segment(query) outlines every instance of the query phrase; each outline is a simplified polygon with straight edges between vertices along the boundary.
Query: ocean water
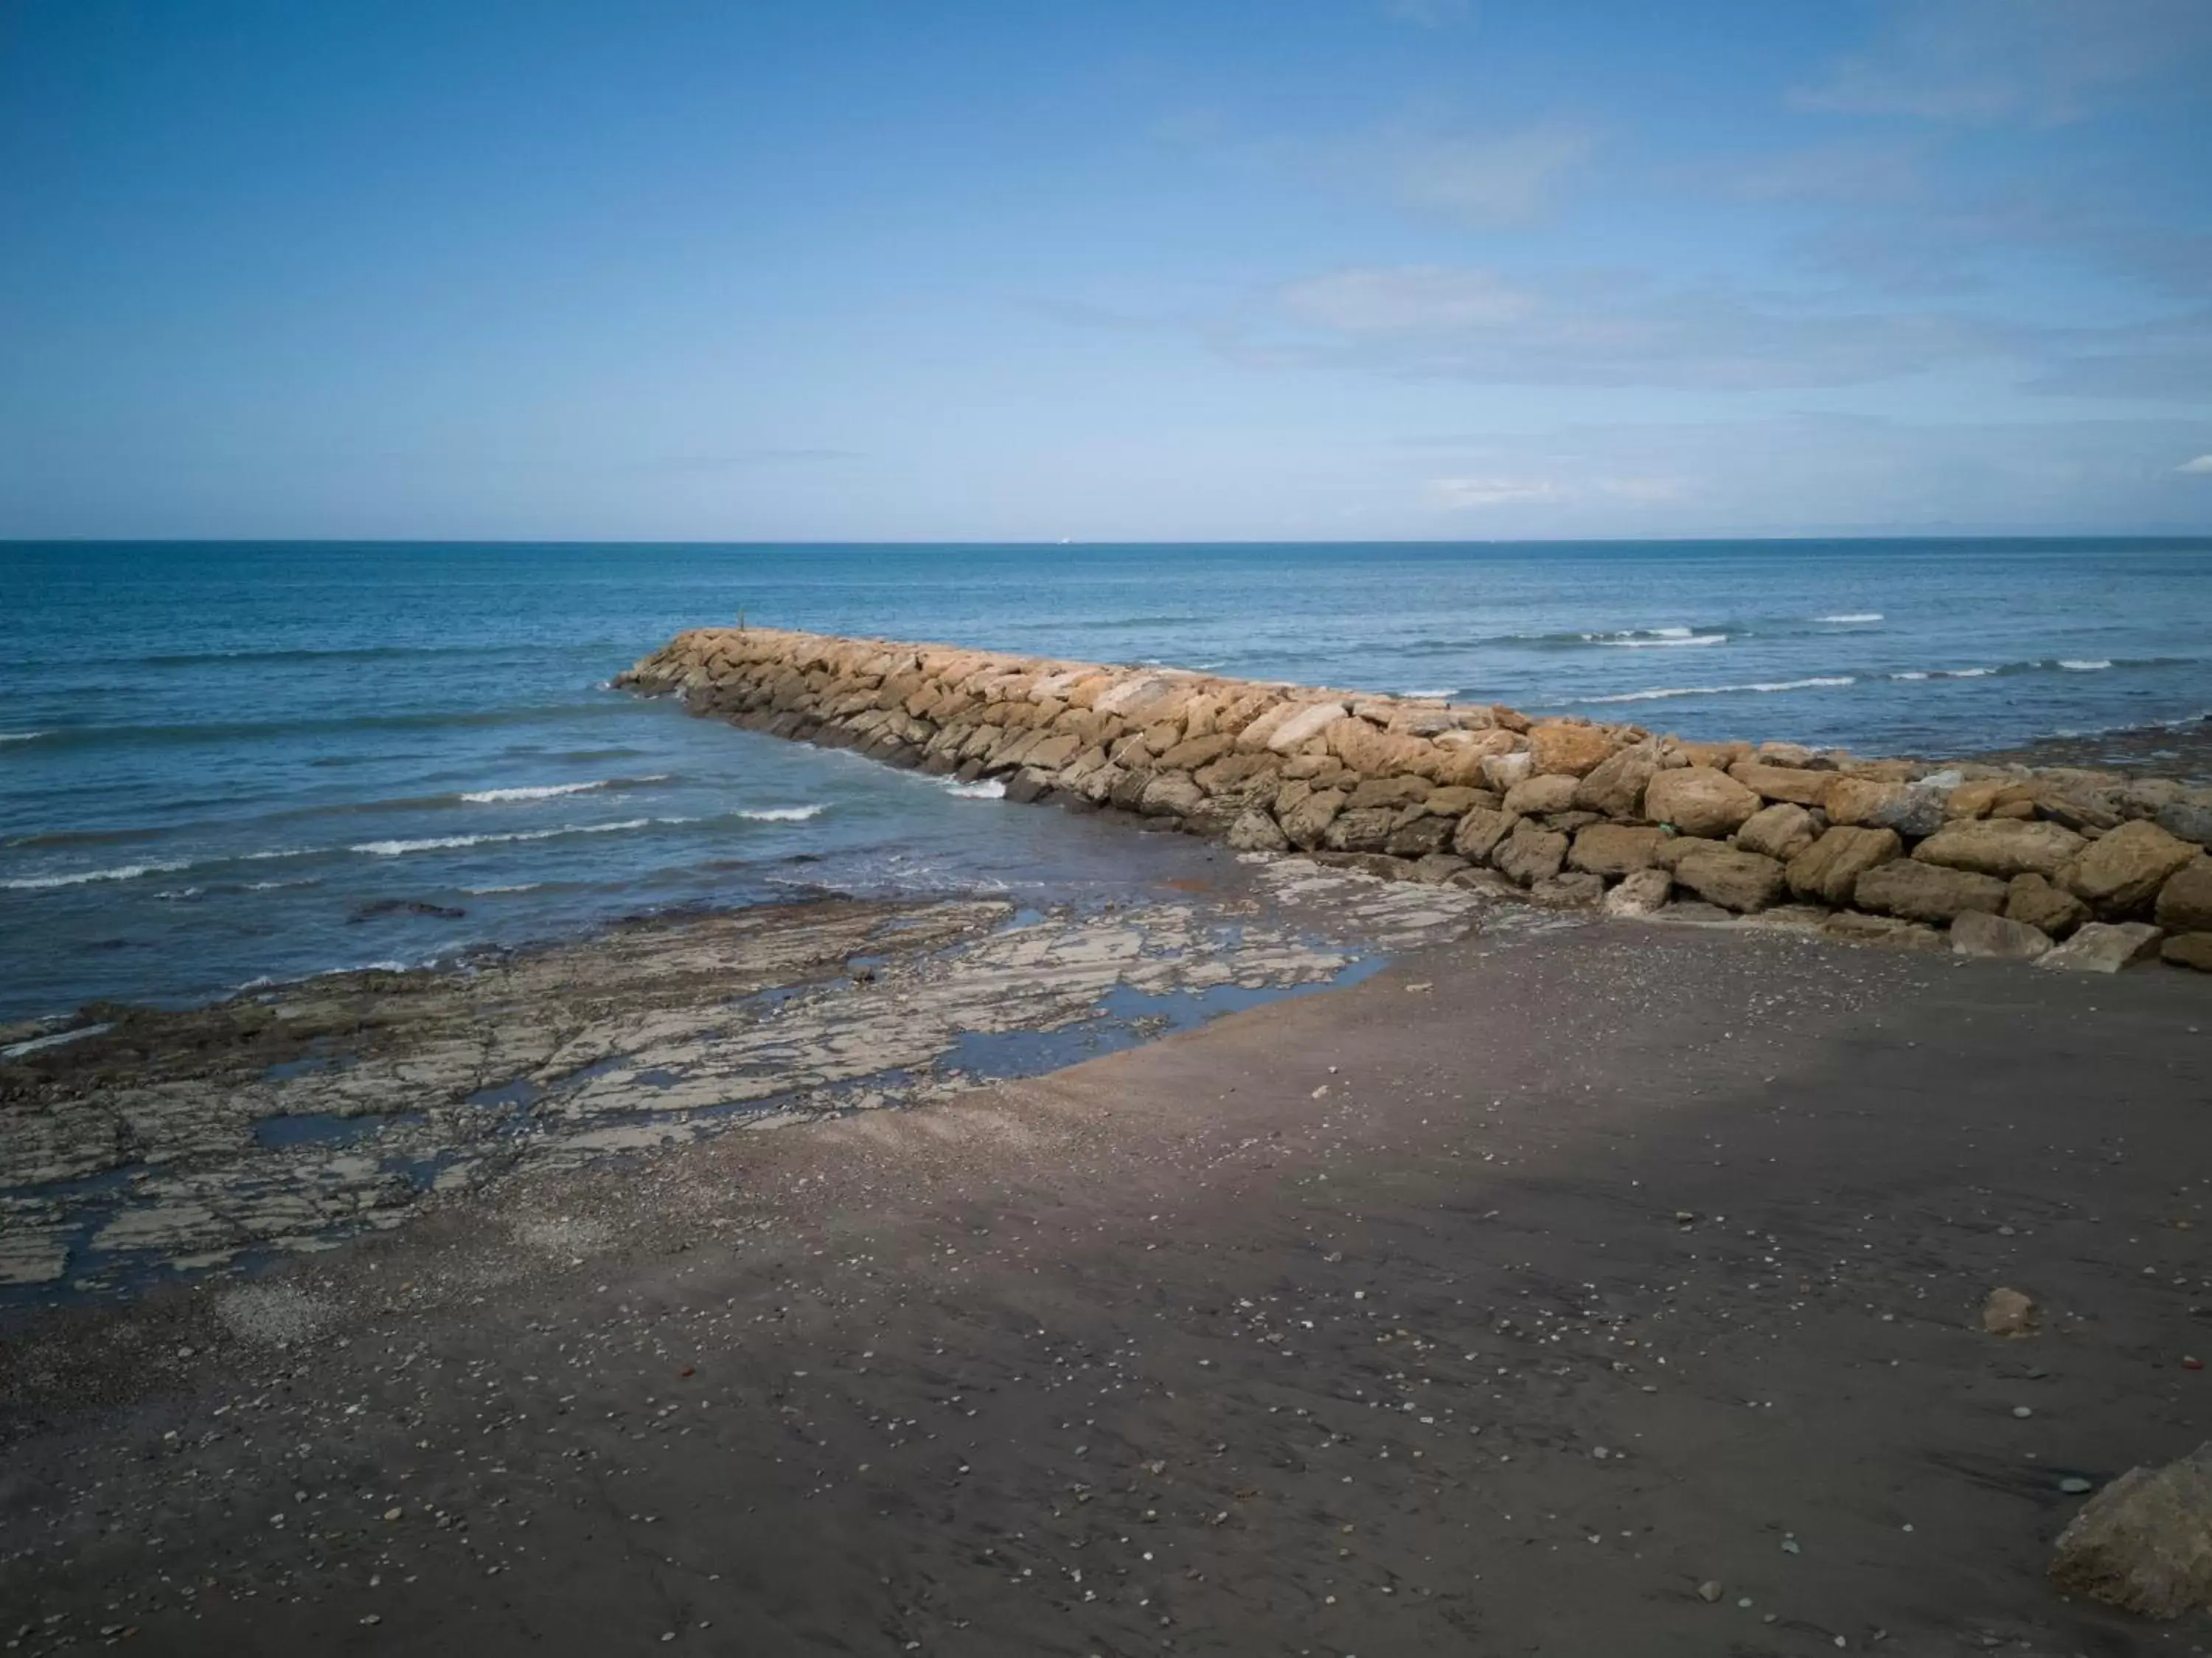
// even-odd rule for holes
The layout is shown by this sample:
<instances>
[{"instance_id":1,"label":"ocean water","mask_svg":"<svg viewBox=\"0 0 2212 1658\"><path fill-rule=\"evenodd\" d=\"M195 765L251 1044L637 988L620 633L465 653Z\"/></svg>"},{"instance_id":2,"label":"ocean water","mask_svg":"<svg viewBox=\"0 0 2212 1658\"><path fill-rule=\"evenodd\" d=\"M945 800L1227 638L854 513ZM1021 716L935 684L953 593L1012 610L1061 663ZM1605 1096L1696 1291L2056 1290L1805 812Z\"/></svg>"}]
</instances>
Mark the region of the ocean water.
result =
<instances>
[{"instance_id":1,"label":"ocean water","mask_svg":"<svg viewBox=\"0 0 2212 1658\"><path fill-rule=\"evenodd\" d=\"M1259 678L1462 698L1636 722L1695 736L1785 737L1879 753L1954 754L2067 734L2194 720L2212 710L2212 540L1066 547L235 545L0 545L0 1018L52 1013L94 997L187 1003L268 979L561 935L619 914L840 891L1003 890L1022 897L1108 892L1159 872L1125 829L1061 814L1017 811L939 782L751 735L606 689L607 679L679 628L734 619L1115 661L1159 661Z\"/></svg>"}]
</instances>

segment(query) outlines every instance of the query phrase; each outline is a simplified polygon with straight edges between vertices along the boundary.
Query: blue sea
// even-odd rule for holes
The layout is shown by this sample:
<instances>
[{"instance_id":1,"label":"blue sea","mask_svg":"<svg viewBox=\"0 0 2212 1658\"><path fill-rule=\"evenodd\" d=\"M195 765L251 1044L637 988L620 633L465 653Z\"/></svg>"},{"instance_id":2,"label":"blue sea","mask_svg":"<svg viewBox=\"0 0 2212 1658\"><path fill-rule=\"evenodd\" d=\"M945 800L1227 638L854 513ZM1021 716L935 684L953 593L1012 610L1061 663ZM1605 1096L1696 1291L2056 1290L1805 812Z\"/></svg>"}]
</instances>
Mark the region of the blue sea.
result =
<instances>
[{"instance_id":1,"label":"blue sea","mask_svg":"<svg viewBox=\"0 0 2212 1658\"><path fill-rule=\"evenodd\" d=\"M988 889L1045 898L1131 880L1132 837L1111 824L1009 808L933 780L735 730L607 689L609 677L686 625L753 622L1490 702L1635 722L1694 736L1783 737L1879 753L1959 754L2069 734L2191 721L2212 710L2212 541L2057 539L1450 546L951 546L226 544L0 546L0 1018L49 1014L96 998L185 1003L270 979L566 935L611 917L684 905L749 904L823 889L880 893Z\"/></svg>"}]
</instances>

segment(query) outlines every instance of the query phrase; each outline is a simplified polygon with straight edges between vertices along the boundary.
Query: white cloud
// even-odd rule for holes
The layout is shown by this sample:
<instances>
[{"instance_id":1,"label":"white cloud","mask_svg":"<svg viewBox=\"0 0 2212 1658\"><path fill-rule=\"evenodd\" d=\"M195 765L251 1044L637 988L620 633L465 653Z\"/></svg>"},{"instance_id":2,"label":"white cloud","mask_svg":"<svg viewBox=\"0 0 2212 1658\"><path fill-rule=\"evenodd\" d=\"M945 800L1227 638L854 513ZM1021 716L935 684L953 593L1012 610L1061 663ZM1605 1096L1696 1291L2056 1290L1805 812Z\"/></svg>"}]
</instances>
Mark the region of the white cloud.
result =
<instances>
[{"instance_id":1,"label":"white cloud","mask_svg":"<svg viewBox=\"0 0 2212 1658\"><path fill-rule=\"evenodd\" d=\"M1790 101L1802 110L1981 124L2018 119L2049 123L2080 119L2093 100L2130 82L2175 69L2212 46L2212 8L2200 0L1894 0L1888 24L1865 50L1840 58L1820 82L1796 90Z\"/></svg>"},{"instance_id":2,"label":"white cloud","mask_svg":"<svg viewBox=\"0 0 2212 1658\"><path fill-rule=\"evenodd\" d=\"M2175 468L2177 472L2191 475L2212 475L2212 452L2197 456Z\"/></svg>"},{"instance_id":3,"label":"white cloud","mask_svg":"<svg viewBox=\"0 0 2212 1658\"><path fill-rule=\"evenodd\" d=\"M1431 479L1427 487L1432 497L1443 507L1454 510L1488 509L1559 500L1565 492L1556 482L1549 479L1489 476Z\"/></svg>"},{"instance_id":4,"label":"white cloud","mask_svg":"<svg viewBox=\"0 0 2212 1658\"><path fill-rule=\"evenodd\" d=\"M1550 121L1515 131L1495 135L1441 137L1422 141L1398 141L1392 165L1399 193L1408 205L1478 226L1493 226L1528 220L1540 210L1565 179L1594 155L1600 141L1595 131L1572 122Z\"/></svg>"},{"instance_id":5,"label":"white cloud","mask_svg":"<svg viewBox=\"0 0 2212 1658\"><path fill-rule=\"evenodd\" d=\"M1283 290L1282 302L1291 318L1311 326L1352 336L1428 335L1504 327L1525 320L1535 307L1534 299L1481 269L1416 266L1394 269L1355 269L1296 283Z\"/></svg>"}]
</instances>

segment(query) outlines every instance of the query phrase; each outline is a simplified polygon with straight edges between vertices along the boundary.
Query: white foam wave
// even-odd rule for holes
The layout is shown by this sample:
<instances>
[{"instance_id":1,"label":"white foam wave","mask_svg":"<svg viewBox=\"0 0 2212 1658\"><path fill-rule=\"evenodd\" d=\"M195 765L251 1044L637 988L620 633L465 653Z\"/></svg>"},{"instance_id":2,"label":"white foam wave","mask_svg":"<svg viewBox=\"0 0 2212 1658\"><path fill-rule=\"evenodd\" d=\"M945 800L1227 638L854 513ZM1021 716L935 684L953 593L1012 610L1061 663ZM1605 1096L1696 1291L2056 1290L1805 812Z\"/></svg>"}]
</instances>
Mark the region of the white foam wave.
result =
<instances>
[{"instance_id":1,"label":"white foam wave","mask_svg":"<svg viewBox=\"0 0 2212 1658\"><path fill-rule=\"evenodd\" d=\"M1409 689L1398 693L1403 698L1415 699L1430 699L1433 700L1448 699L1455 693L1451 688L1439 689Z\"/></svg>"},{"instance_id":2,"label":"white foam wave","mask_svg":"<svg viewBox=\"0 0 2212 1658\"><path fill-rule=\"evenodd\" d=\"M622 832L647 826L655 820L641 818L607 824L568 826L544 830L437 837L410 840L387 840L354 844L347 849L355 853L382 856L394 856L424 851L462 849L480 844L536 841L567 835Z\"/></svg>"},{"instance_id":3,"label":"white foam wave","mask_svg":"<svg viewBox=\"0 0 2212 1658\"><path fill-rule=\"evenodd\" d=\"M1850 613L1823 616L1816 619L1820 623L1838 625L1859 625L1878 623L1885 619L1882 613Z\"/></svg>"},{"instance_id":4,"label":"white foam wave","mask_svg":"<svg viewBox=\"0 0 2212 1658\"><path fill-rule=\"evenodd\" d=\"M16 878L0 881L0 889L23 891L52 889L94 882L127 881L151 875L177 872L191 866L185 860L136 864L52 875Z\"/></svg>"},{"instance_id":5,"label":"white foam wave","mask_svg":"<svg viewBox=\"0 0 2212 1658\"><path fill-rule=\"evenodd\" d=\"M614 787L660 783L667 780L665 773L635 778L609 778L562 784L502 788L464 793L459 797L463 802L476 804L492 804L535 801L559 797Z\"/></svg>"},{"instance_id":6,"label":"white foam wave","mask_svg":"<svg viewBox=\"0 0 2212 1658\"><path fill-rule=\"evenodd\" d=\"M113 1028L112 1021L92 1024L62 1032L50 1033L0 1047L0 1058L14 1058L103 1033Z\"/></svg>"},{"instance_id":7,"label":"white foam wave","mask_svg":"<svg viewBox=\"0 0 2212 1658\"><path fill-rule=\"evenodd\" d=\"M539 882L525 882L515 884L465 887L460 890L471 895L487 895L520 893L536 889L544 884Z\"/></svg>"},{"instance_id":8,"label":"white foam wave","mask_svg":"<svg viewBox=\"0 0 2212 1658\"><path fill-rule=\"evenodd\" d=\"M2092 672L2111 668L2114 664L2111 660L2104 659L2088 660L2062 660L2057 662L2057 667L2063 670L2076 672Z\"/></svg>"},{"instance_id":9,"label":"white foam wave","mask_svg":"<svg viewBox=\"0 0 2212 1658\"><path fill-rule=\"evenodd\" d=\"M1765 694L1809 689L1844 687L1856 683L1855 676L1820 676L1787 681L1746 683L1741 685L1658 688L1583 698L1584 703L1595 704L1620 704L1692 697L1739 694Z\"/></svg>"},{"instance_id":10,"label":"white foam wave","mask_svg":"<svg viewBox=\"0 0 2212 1658\"><path fill-rule=\"evenodd\" d=\"M1725 643L1729 637L1724 633L1698 634L1687 629L1652 630L1642 635L1583 636L1607 646L1629 649L1709 647Z\"/></svg>"},{"instance_id":11,"label":"white foam wave","mask_svg":"<svg viewBox=\"0 0 2212 1658\"><path fill-rule=\"evenodd\" d=\"M1006 791L1003 780L993 778L963 783L948 781L945 785L945 792L956 797L968 799L991 799L1002 798Z\"/></svg>"},{"instance_id":12,"label":"white foam wave","mask_svg":"<svg viewBox=\"0 0 2212 1658\"><path fill-rule=\"evenodd\" d=\"M44 731L29 731L24 732L0 733L0 743L23 742L35 740L46 735Z\"/></svg>"},{"instance_id":13,"label":"white foam wave","mask_svg":"<svg viewBox=\"0 0 2212 1658\"><path fill-rule=\"evenodd\" d=\"M749 809L740 810L734 815L751 820L773 822L805 821L816 817L828 808L820 803L797 807Z\"/></svg>"},{"instance_id":14,"label":"white foam wave","mask_svg":"<svg viewBox=\"0 0 2212 1658\"><path fill-rule=\"evenodd\" d=\"M270 881L250 883L245 890L256 892L288 889L308 887L320 884L320 877L307 878L285 881Z\"/></svg>"}]
</instances>

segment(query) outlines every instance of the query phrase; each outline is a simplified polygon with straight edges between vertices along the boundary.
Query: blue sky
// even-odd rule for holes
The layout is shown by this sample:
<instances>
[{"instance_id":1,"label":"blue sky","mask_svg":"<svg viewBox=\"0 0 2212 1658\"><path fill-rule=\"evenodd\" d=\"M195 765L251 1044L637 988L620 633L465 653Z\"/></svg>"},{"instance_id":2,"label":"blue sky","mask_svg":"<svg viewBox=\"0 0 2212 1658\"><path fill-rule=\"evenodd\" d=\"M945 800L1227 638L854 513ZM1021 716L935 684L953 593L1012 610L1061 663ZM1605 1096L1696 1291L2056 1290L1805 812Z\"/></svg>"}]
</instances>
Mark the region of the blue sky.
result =
<instances>
[{"instance_id":1,"label":"blue sky","mask_svg":"<svg viewBox=\"0 0 2212 1658\"><path fill-rule=\"evenodd\" d=\"M1012 539L1347 539L2207 529L2212 520L2212 8L2207 0L1922 0L1905 4L1346 0L768 3L9 0L0 7L0 535Z\"/></svg>"}]
</instances>

